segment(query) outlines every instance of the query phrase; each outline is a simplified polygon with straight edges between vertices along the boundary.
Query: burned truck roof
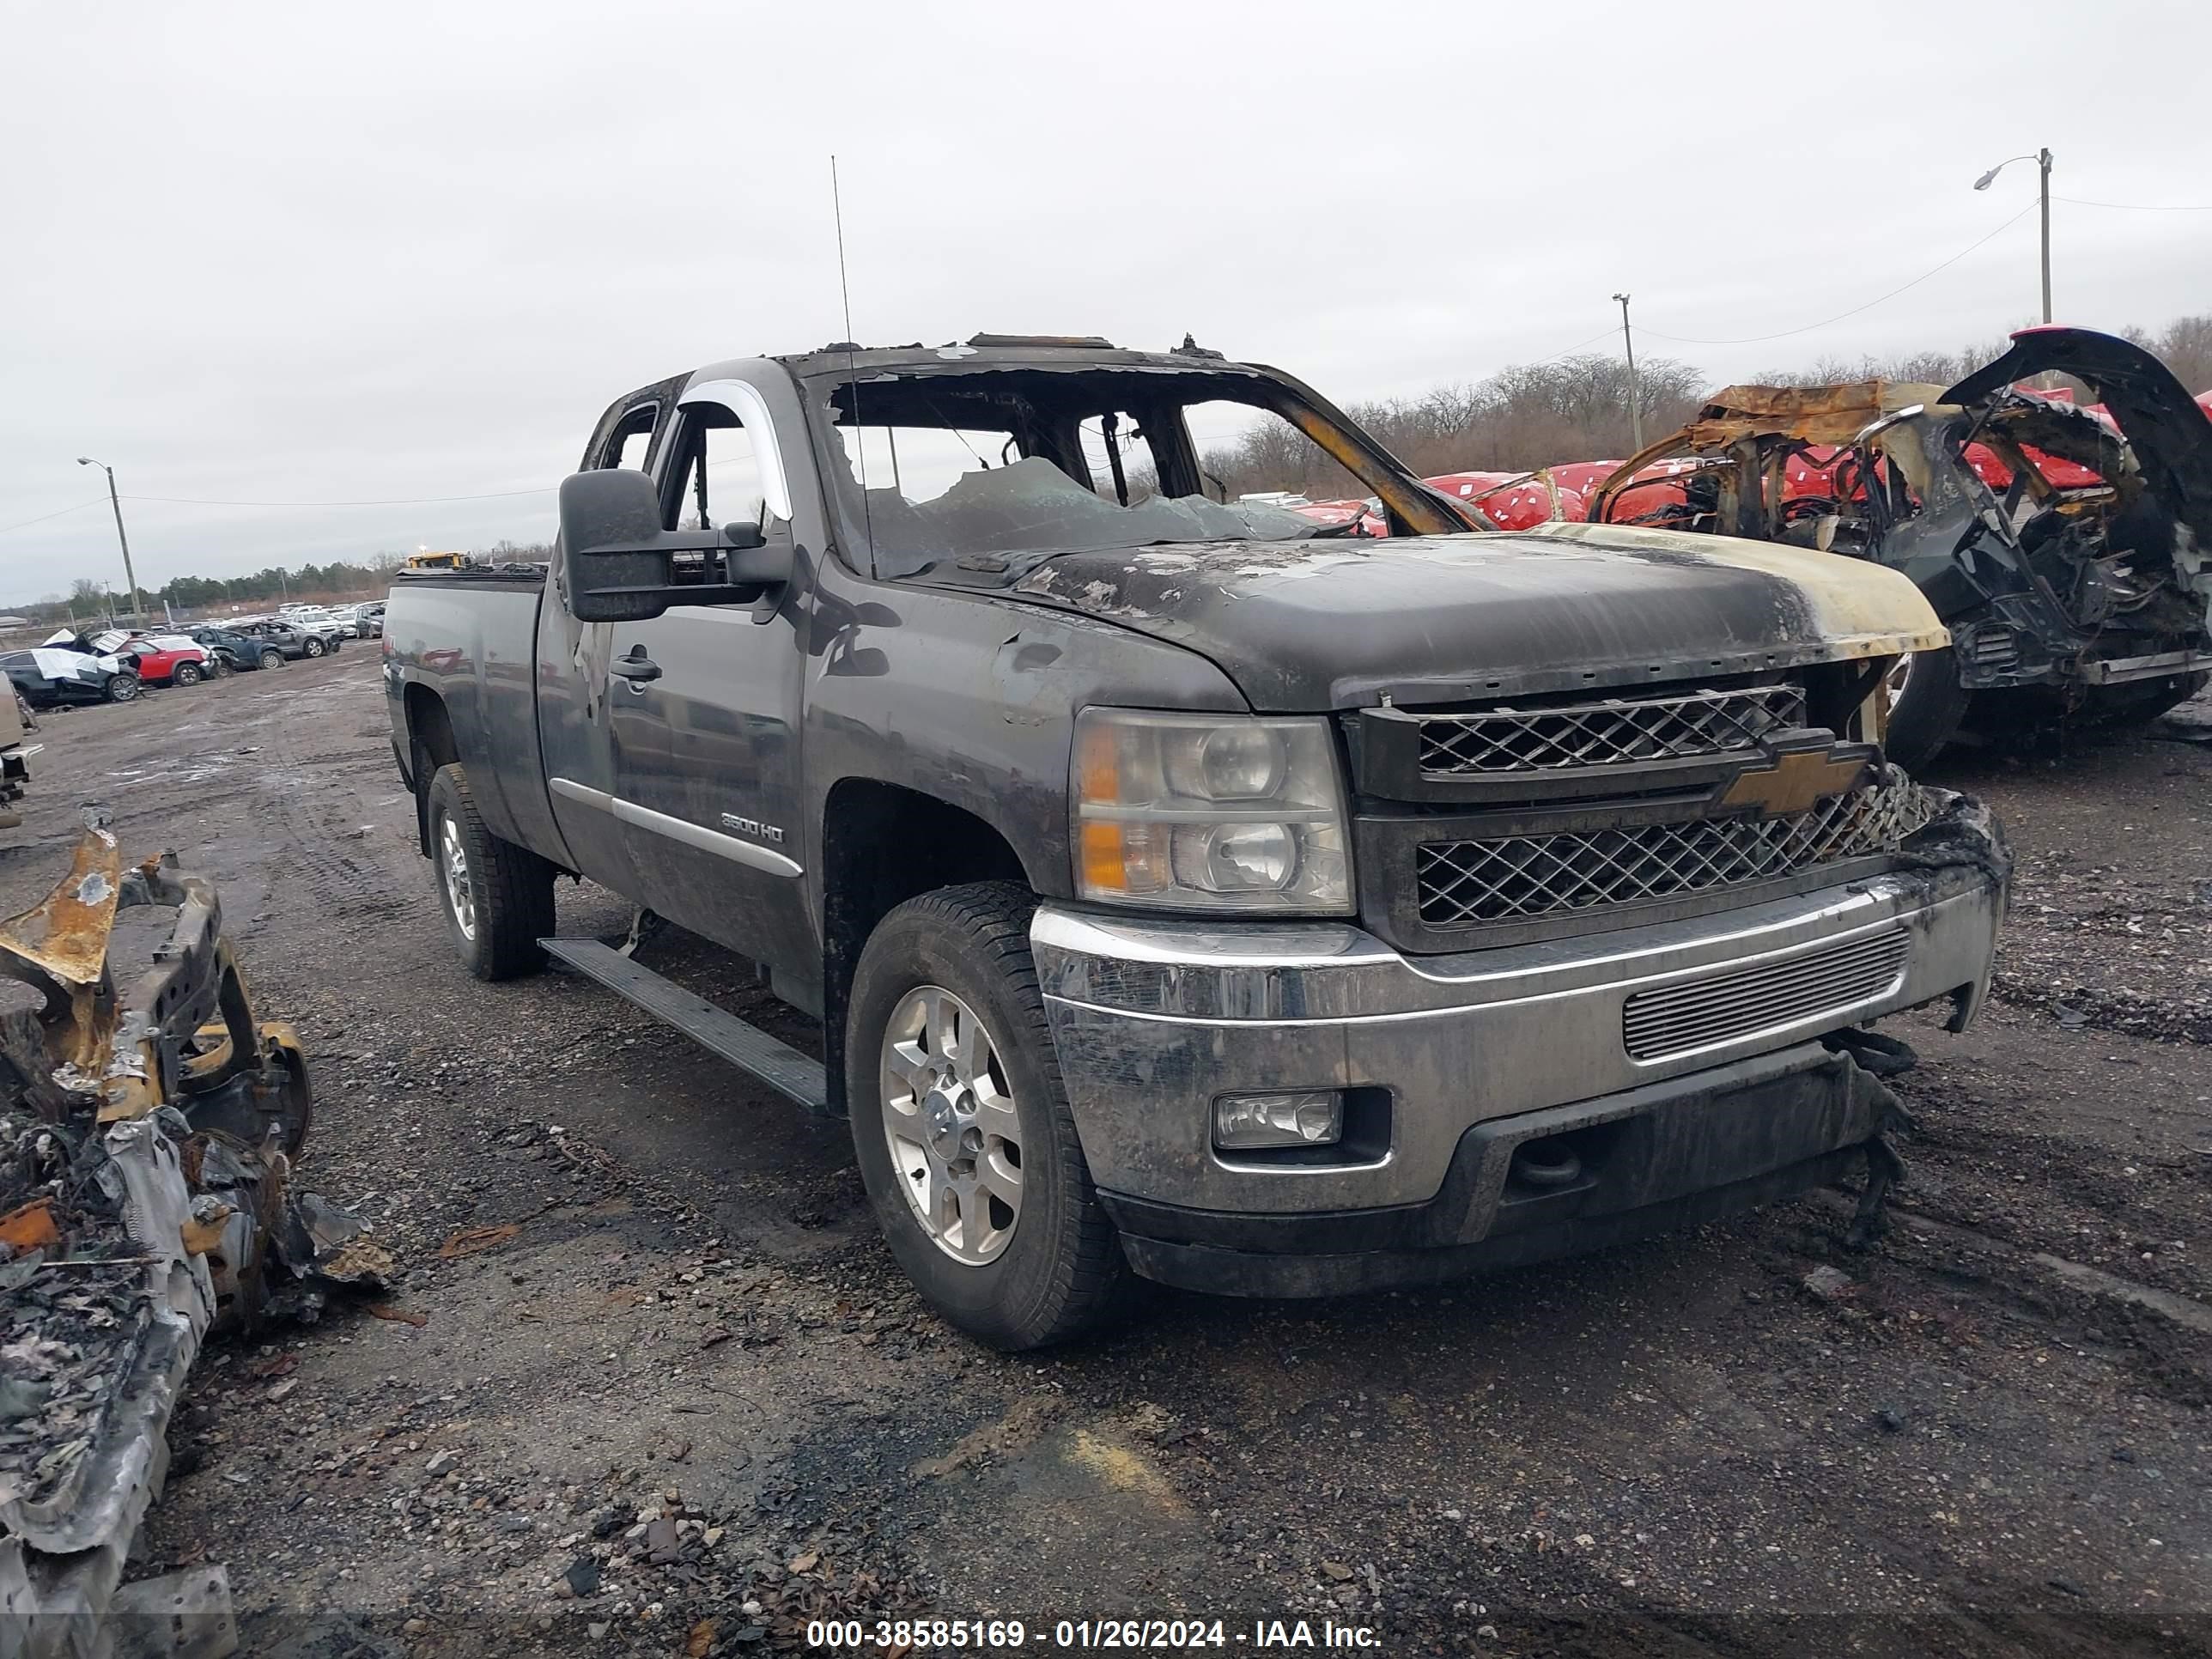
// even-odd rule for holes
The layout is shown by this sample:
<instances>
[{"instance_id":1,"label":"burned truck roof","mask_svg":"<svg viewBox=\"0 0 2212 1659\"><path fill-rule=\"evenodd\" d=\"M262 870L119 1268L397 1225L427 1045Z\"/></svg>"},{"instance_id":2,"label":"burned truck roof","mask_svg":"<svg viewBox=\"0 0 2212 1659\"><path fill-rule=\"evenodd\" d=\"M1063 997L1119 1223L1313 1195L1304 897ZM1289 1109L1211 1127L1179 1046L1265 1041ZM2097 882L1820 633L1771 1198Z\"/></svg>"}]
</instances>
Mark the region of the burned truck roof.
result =
<instances>
[{"instance_id":1,"label":"burned truck roof","mask_svg":"<svg viewBox=\"0 0 2212 1659\"><path fill-rule=\"evenodd\" d=\"M950 342L933 347L917 343L882 348L836 342L804 353L775 356L774 359L801 379L824 374L844 376L863 372L898 374L929 370L945 363L973 368L1036 368L1063 372L1085 368L1166 371L1178 373L1212 369L1247 377L1273 375L1276 371L1228 360L1222 353L1198 346L1188 337L1176 349L1155 352L1119 347L1102 337L998 334L981 331L963 342Z\"/></svg>"}]
</instances>

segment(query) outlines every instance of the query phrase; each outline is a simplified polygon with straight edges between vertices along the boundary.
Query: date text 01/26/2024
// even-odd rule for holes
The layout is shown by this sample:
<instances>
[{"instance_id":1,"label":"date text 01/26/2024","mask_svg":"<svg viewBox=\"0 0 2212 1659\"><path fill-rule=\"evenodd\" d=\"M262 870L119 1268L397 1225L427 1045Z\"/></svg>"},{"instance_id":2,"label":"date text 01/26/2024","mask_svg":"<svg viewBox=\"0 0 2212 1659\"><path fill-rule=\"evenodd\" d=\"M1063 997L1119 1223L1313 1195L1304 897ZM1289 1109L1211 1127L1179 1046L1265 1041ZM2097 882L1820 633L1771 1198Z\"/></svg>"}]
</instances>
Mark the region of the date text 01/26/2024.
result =
<instances>
[{"instance_id":1,"label":"date text 01/26/2024","mask_svg":"<svg viewBox=\"0 0 2212 1659\"><path fill-rule=\"evenodd\" d=\"M1050 1629L1031 1629L1019 1620L909 1619L811 1620L805 1632L808 1647L828 1650L927 1650L1001 1651L1032 1644L1056 1649L1168 1650L1230 1648L1377 1650L1382 1644L1379 1634L1369 1626L1295 1620L1254 1620L1248 1628L1232 1629L1222 1620L1132 1618L1055 1621Z\"/></svg>"}]
</instances>

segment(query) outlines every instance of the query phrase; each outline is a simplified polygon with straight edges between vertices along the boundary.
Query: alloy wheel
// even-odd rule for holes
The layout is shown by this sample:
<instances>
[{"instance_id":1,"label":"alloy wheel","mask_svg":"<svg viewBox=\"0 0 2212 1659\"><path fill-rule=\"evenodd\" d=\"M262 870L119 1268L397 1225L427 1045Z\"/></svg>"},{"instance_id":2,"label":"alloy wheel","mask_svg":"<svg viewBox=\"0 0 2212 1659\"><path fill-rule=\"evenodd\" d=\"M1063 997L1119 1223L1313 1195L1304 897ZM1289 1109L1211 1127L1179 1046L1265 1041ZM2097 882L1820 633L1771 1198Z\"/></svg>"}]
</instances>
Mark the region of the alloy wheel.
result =
<instances>
[{"instance_id":1,"label":"alloy wheel","mask_svg":"<svg viewBox=\"0 0 2212 1659\"><path fill-rule=\"evenodd\" d=\"M469 878L469 867L466 847L457 823L449 816L440 819L439 866L451 913L462 937L473 942L477 931L476 908Z\"/></svg>"},{"instance_id":2,"label":"alloy wheel","mask_svg":"<svg viewBox=\"0 0 2212 1659\"><path fill-rule=\"evenodd\" d=\"M945 1254L966 1265L982 1266L1003 1253L1019 1219L1024 1192L1020 1121L996 1042L982 1021L962 999L936 985L922 985L902 997L884 1029L880 1059L881 1095L894 1174L923 1231Z\"/></svg>"}]
</instances>

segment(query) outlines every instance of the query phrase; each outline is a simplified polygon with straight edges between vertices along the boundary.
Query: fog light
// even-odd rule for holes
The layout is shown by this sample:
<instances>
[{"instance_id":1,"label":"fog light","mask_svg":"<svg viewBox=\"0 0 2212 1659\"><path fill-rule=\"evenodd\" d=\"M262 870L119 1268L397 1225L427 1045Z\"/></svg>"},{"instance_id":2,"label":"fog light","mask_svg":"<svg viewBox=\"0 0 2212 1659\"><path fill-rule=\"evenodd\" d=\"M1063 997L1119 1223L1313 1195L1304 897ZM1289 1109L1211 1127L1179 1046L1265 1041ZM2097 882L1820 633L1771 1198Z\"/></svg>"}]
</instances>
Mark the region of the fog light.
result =
<instances>
[{"instance_id":1,"label":"fog light","mask_svg":"<svg viewBox=\"0 0 2212 1659\"><path fill-rule=\"evenodd\" d=\"M1335 1143L1342 1133L1342 1095L1334 1091L1289 1093L1221 1096L1215 1102L1214 1144L1224 1152Z\"/></svg>"}]
</instances>

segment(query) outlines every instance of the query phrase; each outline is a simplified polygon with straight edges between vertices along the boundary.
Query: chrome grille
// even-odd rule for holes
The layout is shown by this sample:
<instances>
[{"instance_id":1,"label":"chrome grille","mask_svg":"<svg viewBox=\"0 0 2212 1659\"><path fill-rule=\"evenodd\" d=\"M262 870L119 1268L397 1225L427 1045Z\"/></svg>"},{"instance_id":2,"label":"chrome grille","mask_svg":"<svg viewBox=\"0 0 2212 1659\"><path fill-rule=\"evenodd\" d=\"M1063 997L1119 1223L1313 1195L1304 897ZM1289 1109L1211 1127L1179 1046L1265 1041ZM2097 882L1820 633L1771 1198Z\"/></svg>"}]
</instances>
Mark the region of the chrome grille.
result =
<instances>
[{"instance_id":1,"label":"chrome grille","mask_svg":"<svg viewBox=\"0 0 2212 1659\"><path fill-rule=\"evenodd\" d=\"M1901 781L1856 789L1821 801L1805 812L1764 819L1717 818L1567 832L1428 842L1415 849L1419 918L1431 927L1453 927L1692 894L1786 877L1817 865L1888 852L1935 816L1933 799L1917 785Z\"/></svg>"},{"instance_id":2,"label":"chrome grille","mask_svg":"<svg viewBox=\"0 0 2212 1659\"><path fill-rule=\"evenodd\" d=\"M1521 710L1500 708L1474 714L1426 716L1420 722L1419 767L1429 777L1586 767L1705 756L1753 747L1761 734L1804 723L1804 691L1797 685L1779 684L1730 690L1701 691L1650 698L1622 699Z\"/></svg>"},{"instance_id":3,"label":"chrome grille","mask_svg":"<svg viewBox=\"0 0 2212 1659\"><path fill-rule=\"evenodd\" d=\"M1908 935L1900 928L1837 944L1784 961L1763 963L1633 994L1623 1005L1623 1037L1626 1051L1635 1059L1650 1060L1692 1051L1858 1006L1893 988L1903 971L1908 953Z\"/></svg>"}]
</instances>

